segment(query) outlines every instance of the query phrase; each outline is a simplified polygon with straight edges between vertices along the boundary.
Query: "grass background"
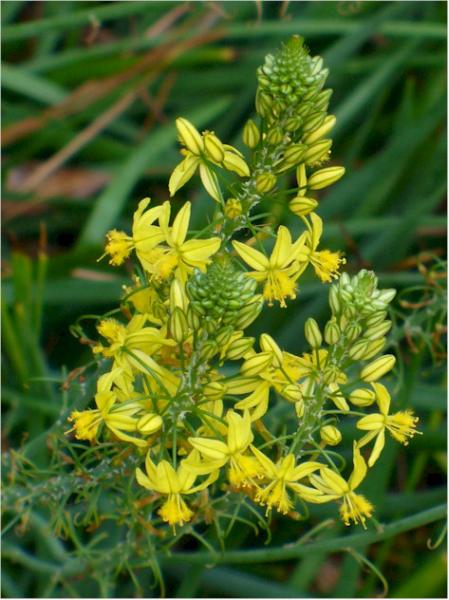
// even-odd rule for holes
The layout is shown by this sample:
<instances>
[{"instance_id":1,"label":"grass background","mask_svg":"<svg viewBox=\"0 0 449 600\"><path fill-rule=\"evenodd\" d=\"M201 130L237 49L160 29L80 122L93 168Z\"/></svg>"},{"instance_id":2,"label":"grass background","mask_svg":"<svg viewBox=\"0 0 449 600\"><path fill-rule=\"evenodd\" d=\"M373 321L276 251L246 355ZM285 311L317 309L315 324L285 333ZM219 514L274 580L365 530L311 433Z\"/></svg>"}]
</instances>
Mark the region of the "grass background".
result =
<instances>
[{"instance_id":1,"label":"grass background","mask_svg":"<svg viewBox=\"0 0 449 600\"><path fill-rule=\"evenodd\" d=\"M45 481L45 446L48 431L73 402L77 392L61 385L69 372L91 361L90 351L71 335L70 327L81 314L101 314L115 307L128 273L98 262L106 230L113 227L127 229L138 200L146 195L165 201L169 174L179 159L173 120L180 114L241 148L240 128L253 112L257 65L290 34L302 33L313 54L321 54L330 69L328 84L334 91L330 109L337 116L332 160L347 167L345 179L321 194L319 212L325 221L325 246L346 251L348 272L374 267L384 287L398 287L392 345L400 358L395 406L412 406L420 417L421 435L405 450L390 442L363 489L375 503L377 519L389 524L384 532L341 539L361 533L336 525L320 534L313 546L283 547L303 535L310 526L275 518L271 546L245 529L230 538L226 564L208 568L208 557L194 546L182 559L161 561L168 595L179 597L373 597L383 592L377 569L387 578L391 597L445 597L445 547L429 550L428 540L436 541L441 533L446 493L445 360L445 270L446 222L444 196L446 189L446 2L41 2L3 1L2 12L3 275L3 451L6 485L13 485L9 471L16 452L26 452L32 464L41 462L40 475ZM92 583L88 568L84 577L69 570L82 551L67 542L64 548L48 528L49 515L39 507L25 520L15 502L5 502L2 587L5 598L50 595L123 597L135 593L130 575L112 572L105 587ZM327 290L310 276L289 309L266 311L262 324L288 351L303 352L302 325L309 315L323 323L327 315ZM179 196L194 202L194 225L201 222L209 201L194 178ZM142 569L136 576L145 596L160 594ZM312 525L335 516L335 509L324 506L312 511ZM262 206L293 227L285 206Z\"/></svg>"}]
</instances>

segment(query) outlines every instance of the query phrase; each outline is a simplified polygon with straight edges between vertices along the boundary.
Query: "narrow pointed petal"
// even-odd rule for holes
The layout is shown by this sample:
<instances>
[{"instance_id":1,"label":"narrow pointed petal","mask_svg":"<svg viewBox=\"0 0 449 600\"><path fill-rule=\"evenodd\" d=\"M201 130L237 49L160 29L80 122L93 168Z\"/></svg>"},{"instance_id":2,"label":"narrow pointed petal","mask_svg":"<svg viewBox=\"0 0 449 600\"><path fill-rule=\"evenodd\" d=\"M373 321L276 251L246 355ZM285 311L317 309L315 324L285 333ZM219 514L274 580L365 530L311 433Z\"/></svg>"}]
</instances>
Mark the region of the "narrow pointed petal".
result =
<instances>
[{"instance_id":1,"label":"narrow pointed petal","mask_svg":"<svg viewBox=\"0 0 449 600\"><path fill-rule=\"evenodd\" d=\"M266 271L269 266L269 259L265 255L246 244L237 241L233 241L232 244L234 248L242 259L251 267L257 271Z\"/></svg>"},{"instance_id":2,"label":"narrow pointed petal","mask_svg":"<svg viewBox=\"0 0 449 600\"><path fill-rule=\"evenodd\" d=\"M270 263L273 268L280 269L282 268L291 261L291 251L292 243L290 231L284 226L280 226L278 229L277 237L270 259Z\"/></svg>"}]
</instances>

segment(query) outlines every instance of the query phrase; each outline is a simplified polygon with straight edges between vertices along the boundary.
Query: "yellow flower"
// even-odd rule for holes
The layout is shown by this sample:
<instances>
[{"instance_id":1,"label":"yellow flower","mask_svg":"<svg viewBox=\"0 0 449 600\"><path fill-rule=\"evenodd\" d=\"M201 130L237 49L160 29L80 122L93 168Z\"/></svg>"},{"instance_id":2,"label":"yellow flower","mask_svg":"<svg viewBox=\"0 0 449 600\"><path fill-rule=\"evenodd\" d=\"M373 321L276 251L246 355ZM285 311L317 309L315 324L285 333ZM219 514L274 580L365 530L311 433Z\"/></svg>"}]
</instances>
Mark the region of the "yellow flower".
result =
<instances>
[{"instance_id":1,"label":"yellow flower","mask_svg":"<svg viewBox=\"0 0 449 600\"><path fill-rule=\"evenodd\" d=\"M128 236L125 232L114 230L107 232L107 243L105 249L105 253L110 255L110 264L116 266L122 264L134 248L140 261L144 263L146 255L164 238L159 227L152 225L158 219L162 211L162 207L158 206L145 211L150 202L150 198L145 198L139 204L133 218L132 236Z\"/></svg>"},{"instance_id":2,"label":"yellow flower","mask_svg":"<svg viewBox=\"0 0 449 600\"><path fill-rule=\"evenodd\" d=\"M221 240L217 237L206 239L198 239L186 240L189 224L191 209L191 202L186 202L177 215L171 227L169 225L171 210L170 204L167 200L162 206L162 210L159 220L160 227L163 234L163 239L168 247L158 247L153 250L144 266L146 270L158 278L165 279L173 273L184 283L188 275L195 267L205 271L206 265L210 263L210 257L219 250Z\"/></svg>"},{"instance_id":3,"label":"yellow flower","mask_svg":"<svg viewBox=\"0 0 449 600\"><path fill-rule=\"evenodd\" d=\"M73 411L68 420L74 422L74 427L69 431L74 431L76 439L95 441L99 426L103 423L119 439L142 447L147 446L147 442L143 439L128 435L124 432L135 432L139 431L148 435L157 431L162 425L161 416L150 413L145 414L145 427L141 428L137 427L141 418L136 415L142 412L142 404L137 401L118 402L117 390L111 390L114 383L118 381L123 371L120 367L99 377L97 384L97 392L95 396L96 409L81 411Z\"/></svg>"},{"instance_id":4,"label":"yellow flower","mask_svg":"<svg viewBox=\"0 0 449 600\"><path fill-rule=\"evenodd\" d=\"M340 514L345 525L349 525L351 520L356 524L360 522L365 529L366 517L370 518L374 509L370 502L362 495L356 494L354 490L358 487L365 477L367 472L367 467L365 462L356 443L354 441L354 453L353 460L354 468L351 475L347 481L339 474L327 467L321 467L320 475L310 474L310 481L322 494L321 498L318 502L325 502L329 500L341 499L342 503L340 509ZM309 501L316 502L315 498Z\"/></svg>"},{"instance_id":5,"label":"yellow flower","mask_svg":"<svg viewBox=\"0 0 449 600\"><path fill-rule=\"evenodd\" d=\"M251 449L260 463L263 469L265 479L269 480L269 484L265 487L259 490L256 496L256 501L263 505L267 505L267 513L274 507L283 514L287 514L293 507L288 491L290 489L297 493L302 498L307 499L311 496L319 496L320 492L314 489L296 482L306 477L323 466L323 465L317 462L307 462L295 467L295 455L289 454L275 464L264 454L252 445Z\"/></svg>"},{"instance_id":6,"label":"yellow flower","mask_svg":"<svg viewBox=\"0 0 449 600\"><path fill-rule=\"evenodd\" d=\"M389 416L389 411L391 400L390 394L384 385L377 383L371 383L376 395L376 401L381 412L368 415L360 419L356 425L358 429L368 431L358 442L358 447L363 447L375 438L375 442L368 463L370 467L377 461L385 444L385 430L388 430L394 439L407 446L409 439L417 433L416 428L416 424L419 419L413 416L413 410L400 411Z\"/></svg>"},{"instance_id":7,"label":"yellow flower","mask_svg":"<svg viewBox=\"0 0 449 600\"><path fill-rule=\"evenodd\" d=\"M339 269L341 264L345 264L346 260L342 258L340 252L332 252L328 250L317 250L323 229L322 219L314 213L310 213L310 217L312 224L310 231L306 232L305 250L302 254L306 256L306 262L302 265L301 274L305 269L308 263L312 264L317 275L323 282L329 282L339 277Z\"/></svg>"},{"instance_id":8,"label":"yellow flower","mask_svg":"<svg viewBox=\"0 0 449 600\"><path fill-rule=\"evenodd\" d=\"M189 466L187 459L182 461L180 465L176 471L168 461L164 460L155 465L151 459L149 451L145 461L146 474L139 468L136 469L136 477L137 481L142 487L169 496L158 512L163 520L174 527L176 524L183 525L191 520L193 513L188 507L182 497L182 494L189 495L202 490L209 486L218 476L218 472L213 472L201 484L194 486L197 475Z\"/></svg>"},{"instance_id":9,"label":"yellow flower","mask_svg":"<svg viewBox=\"0 0 449 600\"><path fill-rule=\"evenodd\" d=\"M251 420L248 412L246 410L243 417L230 409L226 415L226 419L228 426L226 443L216 439L197 437L190 437L188 440L193 447L198 451L213 468L219 468L228 463L228 477L231 484L237 486L245 486L251 483L251 478L259 475L261 470L260 465L254 457L244 454L253 440L253 434L251 430Z\"/></svg>"},{"instance_id":10,"label":"yellow flower","mask_svg":"<svg viewBox=\"0 0 449 600\"><path fill-rule=\"evenodd\" d=\"M295 299L296 295L296 281L300 271L298 260L304 248L305 234L299 237L296 242L292 243L290 232L286 227L280 226L275 244L270 259L261 252L247 245L237 241L232 242L235 249L242 259L255 270L247 274L259 282L265 282L263 293L264 297L271 306L274 300L278 301L282 307L286 307L285 298Z\"/></svg>"}]
</instances>

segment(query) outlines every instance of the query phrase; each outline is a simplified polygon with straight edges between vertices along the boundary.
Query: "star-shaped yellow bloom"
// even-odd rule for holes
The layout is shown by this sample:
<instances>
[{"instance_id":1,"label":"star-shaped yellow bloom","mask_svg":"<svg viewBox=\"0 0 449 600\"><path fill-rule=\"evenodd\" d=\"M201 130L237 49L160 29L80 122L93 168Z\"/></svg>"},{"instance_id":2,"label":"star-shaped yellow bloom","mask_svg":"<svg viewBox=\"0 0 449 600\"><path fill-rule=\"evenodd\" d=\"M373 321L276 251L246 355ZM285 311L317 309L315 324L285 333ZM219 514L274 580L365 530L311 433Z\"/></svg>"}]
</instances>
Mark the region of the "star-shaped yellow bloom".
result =
<instances>
[{"instance_id":1,"label":"star-shaped yellow bloom","mask_svg":"<svg viewBox=\"0 0 449 600\"><path fill-rule=\"evenodd\" d=\"M303 479L323 466L321 463L309 461L295 467L295 455L289 454L276 463L273 463L268 457L252 445L251 449L263 468L264 477L269 483L264 487L258 486L259 490L256 496L256 501L263 505L267 505L267 513L274 507L281 513L286 514L294 507L288 493L288 489L292 490L302 498L306 500L320 496L320 491L297 482Z\"/></svg>"},{"instance_id":2,"label":"star-shaped yellow bloom","mask_svg":"<svg viewBox=\"0 0 449 600\"><path fill-rule=\"evenodd\" d=\"M310 230L306 232L305 247L303 254L306 258L301 267L301 274L310 262L313 266L316 273L322 282L329 282L339 277L339 271L340 265L346 262L339 252L332 252L328 250L324 250L318 251L317 249L322 235L323 227L322 219L314 213L310 213L311 226Z\"/></svg>"},{"instance_id":3,"label":"star-shaped yellow bloom","mask_svg":"<svg viewBox=\"0 0 449 600\"><path fill-rule=\"evenodd\" d=\"M227 442L215 439L198 437L192 437L188 439L189 443L197 450L212 467L219 468L227 464L229 468L228 473L229 480L232 485L239 486L244 486L250 484L252 478L258 476L261 471L260 463L252 456L244 454L253 440L253 434L251 430L251 420L248 412L246 410L243 417L230 409L226 415L226 420L228 425L227 432Z\"/></svg>"},{"instance_id":4,"label":"star-shaped yellow bloom","mask_svg":"<svg viewBox=\"0 0 449 600\"><path fill-rule=\"evenodd\" d=\"M97 392L95 396L95 402L98 408L84 411L73 411L69 420L74 422L74 427L69 431L74 431L76 439L95 441L100 425L104 423L109 430L119 439L143 447L147 446L147 440L132 436L124 432L138 432L149 435L160 429L162 425L161 416L151 413L142 414L143 407L140 402L131 400L119 403L117 390L112 388L115 383L120 381L120 377L123 373L123 369L117 368L99 377L97 384Z\"/></svg>"},{"instance_id":5,"label":"star-shaped yellow bloom","mask_svg":"<svg viewBox=\"0 0 449 600\"><path fill-rule=\"evenodd\" d=\"M354 453L353 460L354 468L351 475L347 481L339 474L327 467L322 467L320 471L320 475L311 474L309 478L311 482L322 495L318 502L326 502L330 500L341 499L342 503L340 509L340 514L344 523L349 526L351 520L356 524L360 522L365 529L366 517L371 517L373 511L373 507L369 501L362 495L356 494L354 490L358 487L365 477L367 472L367 467L365 462L356 443L354 443ZM315 498L308 501L317 502Z\"/></svg>"},{"instance_id":6,"label":"star-shaped yellow bloom","mask_svg":"<svg viewBox=\"0 0 449 600\"><path fill-rule=\"evenodd\" d=\"M162 206L157 206L146 211L146 209L150 202L150 198L145 198L139 203L138 208L134 214L133 221L132 234L130 237L123 231L112 230L107 233L107 243L105 249L105 253L110 255L110 264L116 266L122 264L134 248L140 261L144 262L147 255L155 246L163 240L163 235L159 227L152 224L159 218L162 210Z\"/></svg>"},{"instance_id":7,"label":"star-shaped yellow bloom","mask_svg":"<svg viewBox=\"0 0 449 600\"><path fill-rule=\"evenodd\" d=\"M276 299L282 307L286 306L285 298L295 299L296 295L296 280L300 273L300 266L297 259L303 254L306 234L302 234L296 242L292 243L291 234L285 226L279 226L277 236L273 250L269 258L264 254L246 244L236 241L232 242L234 248L242 259L255 270L247 274L259 282L264 282L263 296L271 306Z\"/></svg>"},{"instance_id":8,"label":"star-shaped yellow bloom","mask_svg":"<svg viewBox=\"0 0 449 600\"><path fill-rule=\"evenodd\" d=\"M147 489L169 496L158 512L163 520L173 526L177 524L181 525L190 521L194 513L189 509L182 497L182 494L189 495L204 489L216 480L218 476L218 471L213 472L201 483L195 486L194 484L198 474L189 468L187 459L183 460L176 471L167 460L162 460L156 465L152 462L149 451L145 460L146 475L140 468L136 468L136 477L138 484Z\"/></svg>"},{"instance_id":9,"label":"star-shaped yellow bloom","mask_svg":"<svg viewBox=\"0 0 449 600\"><path fill-rule=\"evenodd\" d=\"M394 439L407 446L409 439L417 433L416 428L416 424L419 419L413 415L413 410L400 411L390 416L389 411L391 400L390 394L385 386L379 383L371 383L376 395L376 401L381 412L368 415L360 419L357 423L357 428L368 432L358 442L358 447L363 447L375 438L375 442L370 456L368 462L370 468L377 461L385 444L385 430L388 430Z\"/></svg>"},{"instance_id":10,"label":"star-shaped yellow bloom","mask_svg":"<svg viewBox=\"0 0 449 600\"><path fill-rule=\"evenodd\" d=\"M164 280L173 273L184 283L188 275L195 268L205 270L206 265L210 263L210 257L218 251L221 241L217 236L207 239L196 239L186 240L189 225L191 210L191 202L186 202L176 216L171 227L169 225L171 210L170 202L167 201L163 203L159 221L160 228L164 244L156 247L146 256L146 260L142 264L145 269L156 277Z\"/></svg>"}]
</instances>

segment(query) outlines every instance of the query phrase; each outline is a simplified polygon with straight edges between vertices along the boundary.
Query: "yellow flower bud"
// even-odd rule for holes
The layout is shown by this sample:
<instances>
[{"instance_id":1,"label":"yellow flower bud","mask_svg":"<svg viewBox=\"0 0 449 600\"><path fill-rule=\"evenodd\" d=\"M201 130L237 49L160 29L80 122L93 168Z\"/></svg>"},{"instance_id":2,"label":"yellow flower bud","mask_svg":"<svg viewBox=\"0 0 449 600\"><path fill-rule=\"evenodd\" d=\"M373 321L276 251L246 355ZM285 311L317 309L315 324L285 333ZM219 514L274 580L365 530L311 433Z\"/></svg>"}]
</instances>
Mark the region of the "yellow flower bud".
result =
<instances>
[{"instance_id":1,"label":"yellow flower bud","mask_svg":"<svg viewBox=\"0 0 449 600\"><path fill-rule=\"evenodd\" d=\"M203 135L204 149L206 156L216 163L221 164L224 158L225 153L222 142L219 139L213 132L205 132Z\"/></svg>"},{"instance_id":2,"label":"yellow flower bud","mask_svg":"<svg viewBox=\"0 0 449 600\"><path fill-rule=\"evenodd\" d=\"M243 211L241 202L237 199L233 198L229 198L225 204L224 213L228 219L232 219L232 220L237 218L241 215Z\"/></svg>"},{"instance_id":3,"label":"yellow flower bud","mask_svg":"<svg viewBox=\"0 0 449 600\"><path fill-rule=\"evenodd\" d=\"M226 345L230 340L233 332L234 330L232 326L228 326L224 328L216 335L216 340L219 345L222 346Z\"/></svg>"},{"instance_id":4,"label":"yellow flower bud","mask_svg":"<svg viewBox=\"0 0 449 600\"><path fill-rule=\"evenodd\" d=\"M250 337L243 337L232 342L228 347L225 354L226 358L230 360L237 360L245 356L248 352L253 346L256 338Z\"/></svg>"},{"instance_id":5,"label":"yellow flower bud","mask_svg":"<svg viewBox=\"0 0 449 600\"><path fill-rule=\"evenodd\" d=\"M356 340L359 336L360 335L362 330L360 325L356 323L352 322L351 321L345 329L346 338L351 342Z\"/></svg>"},{"instance_id":6,"label":"yellow flower bud","mask_svg":"<svg viewBox=\"0 0 449 600\"><path fill-rule=\"evenodd\" d=\"M325 113L321 112L314 112L306 117L305 122L303 126L303 130L305 133L312 132L323 123L325 117Z\"/></svg>"},{"instance_id":7,"label":"yellow flower bud","mask_svg":"<svg viewBox=\"0 0 449 600\"><path fill-rule=\"evenodd\" d=\"M263 307L263 296L259 294L254 296L251 303L245 306L239 313L239 317L235 325L238 329L244 329L250 325L259 315Z\"/></svg>"},{"instance_id":8,"label":"yellow flower bud","mask_svg":"<svg viewBox=\"0 0 449 600\"><path fill-rule=\"evenodd\" d=\"M333 446L339 444L342 438L341 432L333 425L326 425L320 429L320 436L322 441L326 444Z\"/></svg>"},{"instance_id":9,"label":"yellow flower bud","mask_svg":"<svg viewBox=\"0 0 449 600\"><path fill-rule=\"evenodd\" d=\"M312 348L316 349L320 347L322 343L322 336L317 323L313 318L308 318L305 324L305 336L307 341Z\"/></svg>"},{"instance_id":10,"label":"yellow flower bud","mask_svg":"<svg viewBox=\"0 0 449 600\"><path fill-rule=\"evenodd\" d=\"M213 340L209 340L205 342L200 351L200 357L205 361L210 359L219 351L219 347L217 343Z\"/></svg>"},{"instance_id":11,"label":"yellow flower bud","mask_svg":"<svg viewBox=\"0 0 449 600\"><path fill-rule=\"evenodd\" d=\"M353 344L349 350L349 356L354 360L362 360L366 358L366 354L369 349L369 341L365 339L361 339Z\"/></svg>"},{"instance_id":12,"label":"yellow flower bud","mask_svg":"<svg viewBox=\"0 0 449 600\"><path fill-rule=\"evenodd\" d=\"M390 320L386 320L369 328L364 332L364 337L372 341L376 340L384 336L390 329L392 324Z\"/></svg>"},{"instance_id":13,"label":"yellow flower bud","mask_svg":"<svg viewBox=\"0 0 449 600\"><path fill-rule=\"evenodd\" d=\"M387 312L385 311L380 311L375 313L366 320L366 325L368 328L373 327L380 324L381 323L385 320L387 316Z\"/></svg>"},{"instance_id":14,"label":"yellow flower bud","mask_svg":"<svg viewBox=\"0 0 449 600\"><path fill-rule=\"evenodd\" d=\"M193 331L198 331L201 325L201 319L197 311L194 310L190 304L187 309L187 321L189 328Z\"/></svg>"},{"instance_id":15,"label":"yellow flower bud","mask_svg":"<svg viewBox=\"0 0 449 600\"><path fill-rule=\"evenodd\" d=\"M332 345L336 344L340 338L340 330L338 326L335 318L330 319L325 326L324 333L324 338L327 344Z\"/></svg>"},{"instance_id":16,"label":"yellow flower bud","mask_svg":"<svg viewBox=\"0 0 449 600\"><path fill-rule=\"evenodd\" d=\"M276 167L276 172L281 173L287 170L296 166L301 161L304 154L307 148L304 144L293 144L286 149L283 157L279 164Z\"/></svg>"},{"instance_id":17,"label":"yellow flower bud","mask_svg":"<svg viewBox=\"0 0 449 600\"><path fill-rule=\"evenodd\" d=\"M188 302L188 299L184 289L183 284L179 280L175 278L172 283L170 287L170 307L172 311L177 307L183 310L186 310Z\"/></svg>"},{"instance_id":18,"label":"yellow flower bud","mask_svg":"<svg viewBox=\"0 0 449 600\"><path fill-rule=\"evenodd\" d=\"M319 170L312 174L308 181L308 185L309 189L316 190L322 189L331 185L337 181L343 176L345 172L345 168L336 166L337 167L330 167Z\"/></svg>"},{"instance_id":19,"label":"yellow flower bud","mask_svg":"<svg viewBox=\"0 0 449 600\"><path fill-rule=\"evenodd\" d=\"M367 382L374 382L393 369L396 359L393 355L387 355L382 356L365 366L362 370L360 375L361 379Z\"/></svg>"},{"instance_id":20,"label":"yellow flower bud","mask_svg":"<svg viewBox=\"0 0 449 600\"><path fill-rule=\"evenodd\" d=\"M336 119L334 115L328 115L320 126L309 134L309 135L304 138L304 142L307 144L310 144L318 140L319 140L330 132L336 123Z\"/></svg>"},{"instance_id":21,"label":"yellow flower bud","mask_svg":"<svg viewBox=\"0 0 449 600\"><path fill-rule=\"evenodd\" d=\"M349 397L349 401L356 406L362 407L366 407L371 405L375 400L375 395L374 391L367 389L359 388L350 393Z\"/></svg>"},{"instance_id":22,"label":"yellow flower bud","mask_svg":"<svg viewBox=\"0 0 449 600\"><path fill-rule=\"evenodd\" d=\"M248 166L244 159L240 155L233 151L225 150L225 155L223 161L223 166L228 170L234 172L238 175L242 177L250 177L250 171Z\"/></svg>"},{"instance_id":23,"label":"yellow flower bud","mask_svg":"<svg viewBox=\"0 0 449 600\"><path fill-rule=\"evenodd\" d=\"M263 333L260 337L260 346L263 351L271 353L273 359L272 363L275 368L280 368L283 362L283 354L277 343L275 341L270 335Z\"/></svg>"},{"instance_id":24,"label":"yellow flower bud","mask_svg":"<svg viewBox=\"0 0 449 600\"><path fill-rule=\"evenodd\" d=\"M169 319L169 328L171 335L176 342L180 343L186 339L188 335L188 326L185 314L178 306L173 311Z\"/></svg>"},{"instance_id":25,"label":"yellow flower bud","mask_svg":"<svg viewBox=\"0 0 449 600\"><path fill-rule=\"evenodd\" d=\"M302 399L295 403L295 411L298 418L300 418L303 416L304 412L304 403L303 399Z\"/></svg>"},{"instance_id":26,"label":"yellow flower bud","mask_svg":"<svg viewBox=\"0 0 449 600\"><path fill-rule=\"evenodd\" d=\"M298 195L301 196L305 196L307 188L307 184L306 167L304 163L302 163L297 167L296 172L296 177L299 190L298 191Z\"/></svg>"},{"instance_id":27,"label":"yellow flower bud","mask_svg":"<svg viewBox=\"0 0 449 600\"><path fill-rule=\"evenodd\" d=\"M260 139L260 132L257 126L253 120L249 119L246 123L243 130L243 141L246 146L252 149L257 145Z\"/></svg>"},{"instance_id":28,"label":"yellow flower bud","mask_svg":"<svg viewBox=\"0 0 449 600\"><path fill-rule=\"evenodd\" d=\"M246 360L241 367L241 373L248 377L257 375L269 367L272 361L272 354L269 352L262 352L251 357Z\"/></svg>"},{"instance_id":29,"label":"yellow flower bud","mask_svg":"<svg viewBox=\"0 0 449 600\"><path fill-rule=\"evenodd\" d=\"M268 192L272 190L276 184L277 179L275 175L269 172L265 172L257 176L256 181L256 189L258 193L263 194Z\"/></svg>"},{"instance_id":30,"label":"yellow flower bud","mask_svg":"<svg viewBox=\"0 0 449 600\"><path fill-rule=\"evenodd\" d=\"M292 199L293 200L289 203L289 207L292 212L298 216L305 216L314 210L318 206L318 202L314 199L299 195Z\"/></svg>"},{"instance_id":31,"label":"yellow flower bud","mask_svg":"<svg viewBox=\"0 0 449 600\"><path fill-rule=\"evenodd\" d=\"M303 401L303 394L300 386L296 384L289 384L283 388L281 392L281 396L288 400L289 402L296 403Z\"/></svg>"},{"instance_id":32,"label":"yellow flower bud","mask_svg":"<svg viewBox=\"0 0 449 600\"><path fill-rule=\"evenodd\" d=\"M203 140L200 134L194 126L194 125L184 118L177 118L176 121L176 125L181 143L191 152L196 155L199 155L204 149L204 145Z\"/></svg>"},{"instance_id":33,"label":"yellow flower bud","mask_svg":"<svg viewBox=\"0 0 449 600\"><path fill-rule=\"evenodd\" d=\"M142 416L138 421L136 427L140 433L148 435L156 431L161 428L162 424L162 420L160 416L152 413Z\"/></svg>"},{"instance_id":34,"label":"yellow flower bud","mask_svg":"<svg viewBox=\"0 0 449 600\"><path fill-rule=\"evenodd\" d=\"M279 127L274 127L274 128L270 130L267 134L266 139L269 145L278 145L283 139L284 135L282 129Z\"/></svg>"},{"instance_id":35,"label":"yellow flower bud","mask_svg":"<svg viewBox=\"0 0 449 600\"><path fill-rule=\"evenodd\" d=\"M386 343L386 338L380 338L380 339L372 341L370 341L367 350L365 354L364 360L368 360L372 358L377 354L382 351Z\"/></svg>"},{"instance_id":36,"label":"yellow flower bud","mask_svg":"<svg viewBox=\"0 0 449 600\"><path fill-rule=\"evenodd\" d=\"M327 139L318 141L311 145L303 155L302 160L308 165L312 165L323 160L328 158L329 152L332 145L332 140Z\"/></svg>"}]
</instances>

